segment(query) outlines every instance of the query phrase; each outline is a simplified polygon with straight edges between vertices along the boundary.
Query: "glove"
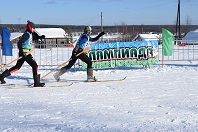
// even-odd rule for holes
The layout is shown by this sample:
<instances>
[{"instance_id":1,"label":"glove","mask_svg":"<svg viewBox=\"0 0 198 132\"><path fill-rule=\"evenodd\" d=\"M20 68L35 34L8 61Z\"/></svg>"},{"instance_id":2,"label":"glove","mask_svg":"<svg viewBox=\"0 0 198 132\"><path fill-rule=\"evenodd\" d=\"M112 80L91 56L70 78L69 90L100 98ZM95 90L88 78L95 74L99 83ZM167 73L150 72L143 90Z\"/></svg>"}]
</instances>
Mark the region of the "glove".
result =
<instances>
[{"instance_id":1,"label":"glove","mask_svg":"<svg viewBox=\"0 0 198 132\"><path fill-rule=\"evenodd\" d=\"M19 52L19 56L23 57L23 58L27 57L26 53L22 52Z\"/></svg>"},{"instance_id":2,"label":"glove","mask_svg":"<svg viewBox=\"0 0 198 132\"><path fill-rule=\"evenodd\" d=\"M83 49L79 48L76 53L78 54L79 53L83 51Z\"/></svg>"},{"instance_id":3,"label":"glove","mask_svg":"<svg viewBox=\"0 0 198 132\"><path fill-rule=\"evenodd\" d=\"M103 36L105 33L104 31L102 32L97 36L99 37Z\"/></svg>"},{"instance_id":4,"label":"glove","mask_svg":"<svg viewBox=\"0 0 198 132\"><path fill-rule=\"evenodd\" d=\"M72 54L72 58L71 56L72 60L76 60L77 59L77 55L84 50L80 48L81 49L76 50L78 51L73 51ZM82 52L82 54L83 54L83 53Z\"/></svg>"},{"instance_id":5,"label":"glove","mask_svg":"<svg viewBox=\"0 0 198 132\"><path fill-rule=\"evenodd\" d=\"M39 38L42 39L46 38L45 37L45 35L43 35Z\"/></svg>"},{"instance_id":6,"label":"glove","mask_svg":"<svg viewBox=\"0 0 198 132\"><path fill-rule=\"evenodd\" d=\"M23 58L27 57L27 54L25 53L23 53Z\"/></svg>"},{"instance_id":7,"label":"glove","mask_svg":"<svg viewBox=\"0 0 198 132\"><path fill-rule=\"evenodd\" d=\"M77 52L73 52L71 58L71 60L77 60L77 56L75 55L79 54Z\"/></svg>"},{"instance_id":8,"label":"glove","mask_svg":"<svg viewBox=\"0 0 198 132\"><path fill-rule=\"evenodd\" d=\"M74 53L73 53L70 59L73 60L77 60L77 56L76 55L78 54Z\"/></svg>"},{"instance_id":9,"label":"glove","mask_svg":"<svg viewBox=\"0 0 198 132\"><path fill-rule=\"evenodd\" d=\"M27 57L26 53L25 53L21 51L19 52L19 56L24 58Z\"/></svg>"}]
</instances>

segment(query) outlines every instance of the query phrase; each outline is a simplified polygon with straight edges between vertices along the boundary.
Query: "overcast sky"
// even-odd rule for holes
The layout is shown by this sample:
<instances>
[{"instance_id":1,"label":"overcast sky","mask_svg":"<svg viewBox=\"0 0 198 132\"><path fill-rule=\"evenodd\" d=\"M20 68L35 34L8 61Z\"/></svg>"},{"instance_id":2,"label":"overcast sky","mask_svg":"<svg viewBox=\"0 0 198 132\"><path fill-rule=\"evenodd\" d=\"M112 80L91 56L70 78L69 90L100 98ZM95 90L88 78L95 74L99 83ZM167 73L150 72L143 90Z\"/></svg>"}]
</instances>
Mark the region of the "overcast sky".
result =
<instances>
[{"instance_id":1,"label":"overcast sky","mask_svg":"<svg viewBox=\"0 0 198 132\"><path fill-rule=\"evenodd\" d=\"M177 13L178 5L178 0L2 0L0 3L0 24L25 24L27 20L31 20L36 24L64 25L101 25L101 11L103 16L102 23L104 25L118 25L122 24L133 25L164 25L174 25L176 22ZM181 0L181 24L186 24L187 15L191 21L191 25L198 25L198 19L197 15L198 11L198 0Z\"/></svg>"}]
</instances>

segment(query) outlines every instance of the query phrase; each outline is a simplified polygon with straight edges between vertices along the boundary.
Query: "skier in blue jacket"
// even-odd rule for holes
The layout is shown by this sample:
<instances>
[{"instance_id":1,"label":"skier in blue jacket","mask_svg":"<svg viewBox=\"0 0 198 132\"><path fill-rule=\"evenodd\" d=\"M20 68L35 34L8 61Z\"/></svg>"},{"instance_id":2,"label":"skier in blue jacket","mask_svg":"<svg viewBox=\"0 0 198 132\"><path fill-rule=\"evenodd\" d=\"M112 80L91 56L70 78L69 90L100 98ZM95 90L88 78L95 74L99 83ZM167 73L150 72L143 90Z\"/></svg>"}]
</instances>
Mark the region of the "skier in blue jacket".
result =
<instances>
[{"instance_id":1,"label":"skier in blue jacket","mask_svg":"<svg viewBox=\"0 0 198 132\"><path fill-rule=\"evenodd\" d=\"M88 57L86 53L83 53L78 56L75 56L79 53L86 47L89 46L89 42L93 42L98 40L98 39L106 33L102 32L97 36L94 38L90 37L91 33L92 30L90 26L86 26L84 29L84 33L80 36L76 44L76 45L73 50L72 55L68 64L68 65L65 66L60 69L61 70L57 72L53 75L56 80L58 81L60 80L60 76L62 75L69 69L73 66L78 58L80 59L87 64L87 81L95 81L94 76L93 78L93 73L92 62L90 58Z\"/></svg>"},{"instance_id":2,"label":"skier in blue jacket","mask_svg":"<svg viewBox=\"0 0 198 132\"><path fill-rule=\"evenodd\" d=\"M6 77L11 75L11 73L12 73L19 70L22 66L25 61L32 67L33 76L34 80L34 87L42 87L46 84L42 83L40 83L40 74L37 74L38 66L36 62L33 58L31 54L26 55L26 53L30 51L32 47L31 43L32 41L32 33L34 32L35 28L35 24L33 22L27 21L28 22L26 28L26 30L20 39L17 44L19 51L19 56L23 57L17 61L16 65L11 68L6 70L1 74L0 73L0 78L1 84L5 84L6 83L4 79ZM43 34L42 36L38 36L35 38L33 39L41 39L46 37Z\"/></svg>"}]
</instances>

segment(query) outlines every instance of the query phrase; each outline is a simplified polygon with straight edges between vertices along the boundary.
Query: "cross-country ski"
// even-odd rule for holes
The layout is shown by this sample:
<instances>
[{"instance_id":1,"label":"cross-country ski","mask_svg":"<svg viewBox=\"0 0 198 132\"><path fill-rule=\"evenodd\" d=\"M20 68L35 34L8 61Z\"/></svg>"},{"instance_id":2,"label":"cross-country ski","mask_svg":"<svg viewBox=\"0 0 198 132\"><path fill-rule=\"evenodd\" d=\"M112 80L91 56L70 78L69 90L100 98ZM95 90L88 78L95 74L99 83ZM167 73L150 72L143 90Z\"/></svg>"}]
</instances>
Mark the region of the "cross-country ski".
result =
<instances>
[{"instance_id":1,"label":"cross-country ski","mask_svg":"<svg viewBox=\"0 0 198 132\"><path fill-rule=\"evenodd\" d=\"M103 79L99 80L101 79L96 79L95 83L96 82L117 82L125 80L127 77L126 75L124 78L118 79Z\"/></svg>"},{"instance_id":2,"label":"cross-country ski","mask_svg":"<svg viewBox=\"0 0 198 132\"><path fill-rule=\"evenodd\" d=\"M128 77L126 76L122 78L120 78L114 79L116 78L112 79L96 79L95 76L93 81L89 81L80 79L79 80L77 79L73 79L71 80L72 79L65 80L67 79L60 79L59 82L71 82L75 83L80 82L87 82L91 83L98 82L116 82L123 81Z\"/></svg>"},{"instance_id":3,"label":"cross-country ski","mask_svg":"<svg viewBox=\"0 0 198 132\"><path fill-rule=\"evenodd\" d=\"M34 87L32 84L28 85L13 84L1 84L0 86L1 88L10 89L19 89L34 88L58 88L62 87L62 88L70 86L74 85L72 84L74 83L61 84L57 85L59 84L55 84L49 83L51 84L48 84L42 87Z\"/></svg>"}]
</instances>

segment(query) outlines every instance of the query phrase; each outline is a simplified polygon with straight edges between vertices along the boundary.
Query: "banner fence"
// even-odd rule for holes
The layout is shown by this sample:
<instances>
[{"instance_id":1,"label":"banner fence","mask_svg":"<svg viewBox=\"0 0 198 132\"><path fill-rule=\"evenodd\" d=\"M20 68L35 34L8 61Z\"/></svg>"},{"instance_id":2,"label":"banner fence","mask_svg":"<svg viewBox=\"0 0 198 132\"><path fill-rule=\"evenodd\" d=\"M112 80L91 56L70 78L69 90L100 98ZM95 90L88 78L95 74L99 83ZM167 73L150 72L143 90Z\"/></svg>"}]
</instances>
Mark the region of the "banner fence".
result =
<instances>
[{"instance_id":1,"label":"banner fence","mask_svg":"<svg viewBox=\"0 0 198 132\"><path fill-rule=\"evenodd\" d=\"M111 68L123 66L127 66L142 65L146 65L157 64L158 60L158 41L140 41L136 42L123 42L105 43L93 44L91 45L92 47L90 51L88 52L88 56L91 58L92 62L92 66L94 69L103 68ZM82 65L82 69L86 69L87 66L86 63L83 63Z\"/></svg>"}]
</instances>

